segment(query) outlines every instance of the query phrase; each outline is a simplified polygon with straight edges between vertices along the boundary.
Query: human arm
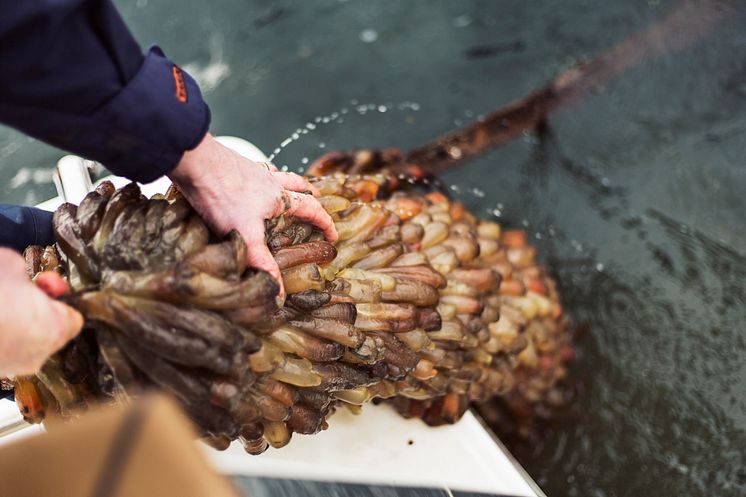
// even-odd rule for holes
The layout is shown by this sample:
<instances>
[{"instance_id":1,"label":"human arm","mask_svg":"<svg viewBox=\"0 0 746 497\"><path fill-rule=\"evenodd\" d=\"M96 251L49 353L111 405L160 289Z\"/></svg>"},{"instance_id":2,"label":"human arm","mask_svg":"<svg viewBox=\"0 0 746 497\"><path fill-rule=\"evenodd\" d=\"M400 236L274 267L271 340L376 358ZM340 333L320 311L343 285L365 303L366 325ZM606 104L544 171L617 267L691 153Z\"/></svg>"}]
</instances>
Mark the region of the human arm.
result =
<instances>
[{"instance_id":1,"label":"human arm","mask_svg":"<svg viewBox=\"0 0 746 497\"><path fill-rule=\"evenodd\" d=\"M0 121L50 144L102 163L115 174L140 182L149 182L169 172L178 164L185 150L193 149L202 140L209 126L210 114L195 81L164 56L156 46L144 54L109 0L0 0Z\"/></svg>"},{"instance_id":2,"label":"human arm","mask_svg":"<svg viewBox=\"0 0 746 497\"><path fill-rule=\"evenodd\" d=\"M219 235L234 227L243 235L249 246L250 264L266 270L279 278L279 271L264 243L263 220L284 213L286 189L292 213L315 223L333 240L336 236L331 219L311 196L296 193L312 189L306 180L290 173L270 172L217 143L208 133L210 114L194 80L170 61L156 47L144 55L109 0L0 0L0 112L0 121L49 143L102 163L116 174L141 182L148 182L167 173L181 187L190 202Z\"/></svg>"}]
</instances>

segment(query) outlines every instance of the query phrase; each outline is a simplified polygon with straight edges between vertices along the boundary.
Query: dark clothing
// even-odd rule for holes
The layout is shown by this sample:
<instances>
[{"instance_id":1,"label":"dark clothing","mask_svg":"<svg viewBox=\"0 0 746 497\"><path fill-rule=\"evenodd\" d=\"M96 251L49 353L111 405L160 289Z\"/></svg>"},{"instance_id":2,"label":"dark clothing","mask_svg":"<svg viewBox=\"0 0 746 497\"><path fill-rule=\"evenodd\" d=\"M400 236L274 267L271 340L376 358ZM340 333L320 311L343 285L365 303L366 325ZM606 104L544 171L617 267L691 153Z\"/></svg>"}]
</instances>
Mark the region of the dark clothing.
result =
<instances>
[{"instance_id":1,"label":"dark clothing","mask_svg":"<svg viewBox=\"0 0 746 497\"><path fill-rule=\"evenodd\" d=\"M0 204L0 246L6 246L21 252L27 245L51 245L54 241L51 222L52 218L52 213L40 209Z\"/></svg>"},{"instance_id":2,"label":"dark clothing","mask_svg":"<svg viewBox=\"0 0 746 497\"><path fill-rule=\"evenodd\" d=\"M166 58L157 46L144 54L109 0L0 0L0 121L38 139L86 158L101 162L114 173L140 182L149 182L171 171L186 151L195 147L208 131L210 113L195 81ZM18 227L16 222L37 219L27 211L20 210L9 215L15 222L0 221L0 244L20 246L21 240L14 242L12 236L35 235L24 239L24 243L38 235L31 227Z\"/></svg>"},{"instance_id":3,"label":"dark clothing","mask_svg":"<svg viewBox=\"0 0 746 497\"><path fill-rule=\"evenodd\" d=\"M175 168L184 151L194 148L207 132L210 118L209 111L194 80L182 72L155 46L145 56L109 0L0 0L0 121L50 144L102 163L115 174L143 182L151 181Z\"/></svg>"}]
</instances>

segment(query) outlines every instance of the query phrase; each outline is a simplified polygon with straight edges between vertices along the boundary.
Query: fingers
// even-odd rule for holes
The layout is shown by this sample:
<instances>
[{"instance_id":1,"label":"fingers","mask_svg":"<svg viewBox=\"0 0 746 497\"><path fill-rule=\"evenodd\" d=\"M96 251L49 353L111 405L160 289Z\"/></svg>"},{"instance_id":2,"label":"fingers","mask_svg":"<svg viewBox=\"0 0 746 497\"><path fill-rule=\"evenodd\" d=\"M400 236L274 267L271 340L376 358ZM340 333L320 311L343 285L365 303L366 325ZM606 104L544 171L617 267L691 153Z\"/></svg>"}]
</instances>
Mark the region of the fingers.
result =
<instances>
[{"instance_id":1,"label":"fingers","mask_svg":"<svg viewBox=\"0 0 746 497\"><path fill-rule=\"evenodd\" d=\"M307 179L297 174L289 172L277 172L272 175L277 179L284 189L296 192L306 192L310 191L315 197L321 196L317 188L310 183Z\"/></svg>"},{"instance_id":2,"label":"fingers","mask_svg":"<svg viewBox=\"0 0 746 497\"><path fill-rule=\"evenodd\" d=\"M69 287L67 283L59 274L52 272L45 272L38 275L35 280L36 286L48 296L52 298L56 298L66 294L69 292Z\"/></svg>"},{"instance_id":3,"label":"fingers","mask_svg":"<svg viewBox=\"0 0 746 497\"><path fill-rule=\"evenodd\" d=\"M287 194L290 201L290 205L287 213L310 222L323 231L328 241L333 242L339 238L332 219L329 215L322 207L318 200L309 195L290 191Z\"/></svg>"},{"instance_id":4,"label":"fingers","mask_svg":"<svg viewBox=\"0 0 746 497\"><path fill-rule=\"evenodd\" d=\"M269 162L265 162L261 161L263 162L256 162L256 164L263 168L264 168L271 172L277 172L278 168L273 164Z\"/></svg>"},{"instance_id":5,"label":"fingers","mask_svg":"<svg viewBox=\"0 0 746 497\"><path fill-rule=\"evenodd\" d=\"M248 265L266 271L278 281L280 286L280 291L278 297L284 301L285 291L280 270L274 258L266 245L263 221L256 225L252 225L247 231L242 233L242 235L247 246Z\"/></svg>"}]
</instances>

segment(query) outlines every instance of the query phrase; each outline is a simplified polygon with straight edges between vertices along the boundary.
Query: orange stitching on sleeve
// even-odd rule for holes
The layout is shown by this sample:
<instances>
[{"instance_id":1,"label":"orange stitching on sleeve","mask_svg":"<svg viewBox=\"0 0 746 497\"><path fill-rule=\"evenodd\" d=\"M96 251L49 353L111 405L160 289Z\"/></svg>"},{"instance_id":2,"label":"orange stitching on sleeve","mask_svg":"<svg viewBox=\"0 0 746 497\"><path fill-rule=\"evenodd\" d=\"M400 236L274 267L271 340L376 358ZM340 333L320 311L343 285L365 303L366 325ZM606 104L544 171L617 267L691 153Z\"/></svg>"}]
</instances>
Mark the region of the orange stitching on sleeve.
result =
<instances>
[{"instance_id":1,"label":"orange stitching on sleeve","mask_svg":"<svg viewBox=\"0 0 746 497\"><path fill-rule=\"evenodd\" d=\"M175 83L176 93L177 100L181 103L187 103L187 93L182 71L178 67L174 65L172 70Z\"/></svg>"}]
</instances>

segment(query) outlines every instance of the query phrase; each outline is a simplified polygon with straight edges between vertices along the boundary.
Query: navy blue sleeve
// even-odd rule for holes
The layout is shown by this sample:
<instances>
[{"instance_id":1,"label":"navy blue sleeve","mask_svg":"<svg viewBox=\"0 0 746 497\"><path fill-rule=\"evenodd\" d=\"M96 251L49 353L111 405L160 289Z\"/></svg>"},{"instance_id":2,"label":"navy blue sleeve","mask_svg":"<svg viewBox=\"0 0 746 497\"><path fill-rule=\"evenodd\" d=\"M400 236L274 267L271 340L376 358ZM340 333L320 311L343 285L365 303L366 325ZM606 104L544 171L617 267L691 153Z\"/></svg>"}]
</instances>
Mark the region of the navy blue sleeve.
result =
<instances>
[{"instance_id":1,"label":"navy blue sleeve","mask_svg":"<svg viewBox=\"0 0 746 497\"><path fill-rule=\"evenodd\" d=\"M209 129L210 113L195 81L168 59L158 47L153 47L145 55L130 33L110 0L0 0L0 122L55 146L102 163L114 173L137 181L148 182L173 170L185 151L195 148Z\"/></svg>"},{"instance_id":2,"label":"navy blue sleeve","mask_svg":"<svg viewBox=\"0 0 746 497\"><path fill-rule=\"evenodd\" d=\"M44 210L28 207L0 204L0 246L9 247L21 252L29 245L50 245L55 242L52 229L52 213Z\"/></svg>"}]
</instances>

